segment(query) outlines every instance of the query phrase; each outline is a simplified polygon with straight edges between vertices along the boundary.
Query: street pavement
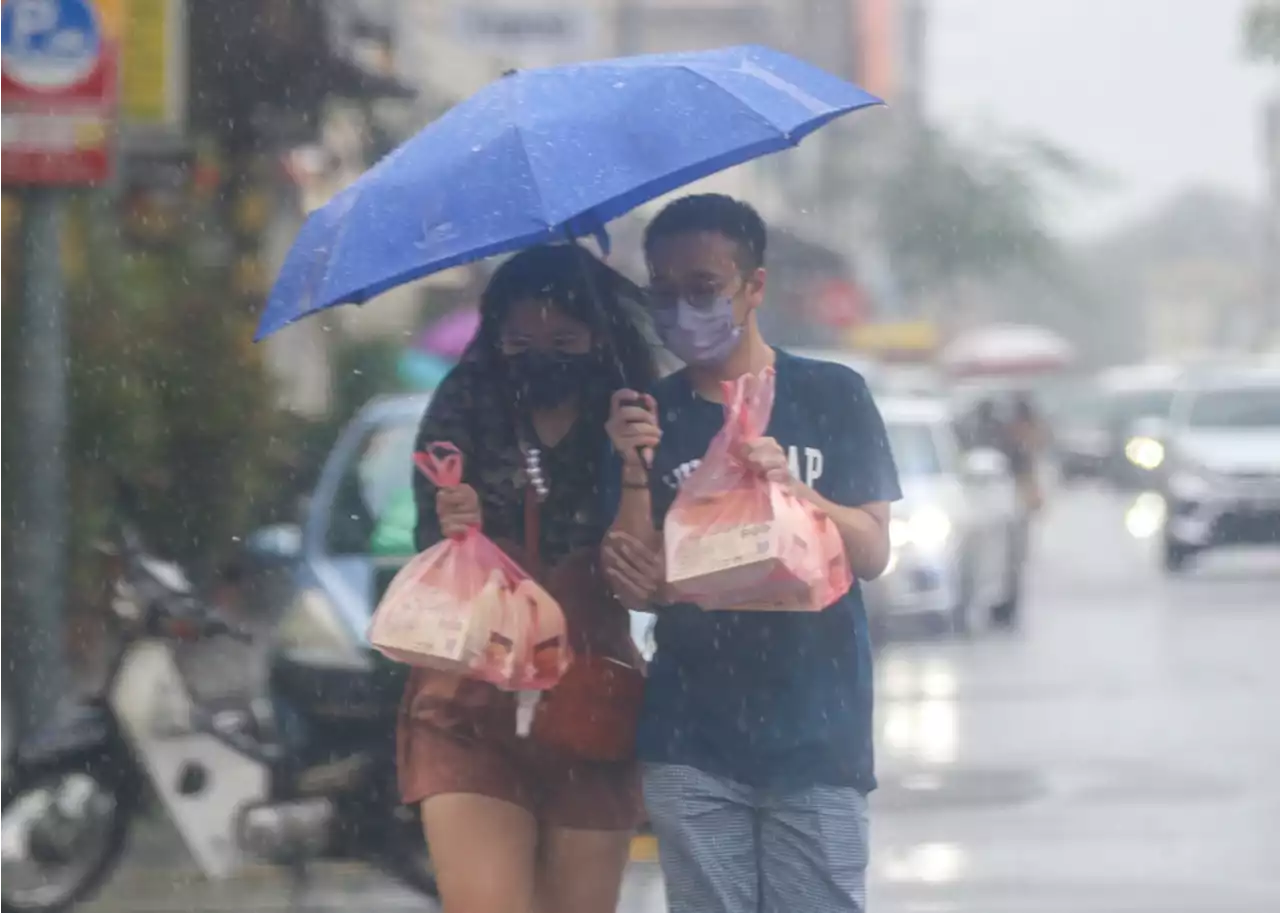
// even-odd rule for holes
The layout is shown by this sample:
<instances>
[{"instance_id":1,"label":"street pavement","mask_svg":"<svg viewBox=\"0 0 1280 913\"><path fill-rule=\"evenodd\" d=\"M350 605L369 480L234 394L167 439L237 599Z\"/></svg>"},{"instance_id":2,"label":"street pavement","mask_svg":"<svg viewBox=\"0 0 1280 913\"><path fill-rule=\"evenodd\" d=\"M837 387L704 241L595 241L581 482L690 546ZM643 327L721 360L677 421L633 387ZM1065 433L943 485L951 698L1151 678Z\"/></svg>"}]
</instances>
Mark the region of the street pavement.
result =
<instances>
[{"instance_id":1,"label":"street pavement","mask_svg":"<svg viewBox=\"0 0 1280 913\"><path fill-rule=\"evenodd\" d=\"M1267 913L1280 908L1280 551L1208 555L1185 576L1167 580L1157 567L1150 502L1088 488L1057 491L1037 532L1022 625L1015 633L978 632L969 640L910 640L888 644L879 658L877 728L881 789L873 796L872 912L882 913ZM265 871L231 885L206 885L183 863L141 864L142 846L132 862L87 910L108 913L191 913L291 909L286 883ZM432 907L364 870L322 869L298 909L395 913ZM625 884L622 912L643 913L664 910L660 877L652 863L635 863ZM139 842L174 840L150 833Z\"/></svg>"}]
</instances>

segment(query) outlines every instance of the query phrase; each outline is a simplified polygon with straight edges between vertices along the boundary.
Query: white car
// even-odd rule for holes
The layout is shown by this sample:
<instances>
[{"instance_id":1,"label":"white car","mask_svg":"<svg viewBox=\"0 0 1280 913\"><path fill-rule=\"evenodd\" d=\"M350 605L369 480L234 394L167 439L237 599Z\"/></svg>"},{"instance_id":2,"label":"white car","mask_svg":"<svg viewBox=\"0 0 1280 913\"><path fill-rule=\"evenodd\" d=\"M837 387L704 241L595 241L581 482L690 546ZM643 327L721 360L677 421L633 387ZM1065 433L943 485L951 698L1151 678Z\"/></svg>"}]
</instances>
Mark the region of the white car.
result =
<instances>
[{"instance_id":1,"label":"white car","mask_svg":"<svg viewBox=\"0 0 1280 913\"><path fill-rule=\"evenodd\" d=\"M878 404L885 423L903 489L903 499L894 505L891 523L891 559L884 575L864 585L864 594L873 629L881 631L903 617L931 617L942 620L952 631L965 632L981 615L1012 617L1019 597L1022 572L1021 526L1015 486L1004 455L991 449L975 449L963 454L957 443L950 409L944 401L928 398L881 398Z\"/></svg>"},{"instance_id":2,"label":"white car","mask_svg":"<svg viewBox=\"0 0 1280 913\"><path fill-rule=\"evenodd\" d=\"M1182 389L1174 401L1164 436L1170 457L1164 484L1165 515L1162 550L1164 567L1170 572L1180 572L1194 555L1212 548L1239 544L1280 545L1280 369L1256 368L1207 375Z\"/></svg>"}]
</instances>

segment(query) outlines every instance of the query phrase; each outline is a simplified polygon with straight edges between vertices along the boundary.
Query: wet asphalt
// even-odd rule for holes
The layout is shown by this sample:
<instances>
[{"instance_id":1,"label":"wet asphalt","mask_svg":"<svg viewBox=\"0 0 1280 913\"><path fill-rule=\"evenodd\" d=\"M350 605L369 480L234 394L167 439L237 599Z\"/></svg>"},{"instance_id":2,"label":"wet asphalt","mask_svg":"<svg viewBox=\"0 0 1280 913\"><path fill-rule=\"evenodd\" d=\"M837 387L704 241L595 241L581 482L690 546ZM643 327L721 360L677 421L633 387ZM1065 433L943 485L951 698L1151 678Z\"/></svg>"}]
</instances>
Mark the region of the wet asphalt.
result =
<instances>
[{"instance_id":1,"label":"wet asphalt","mask_svg":"<svg viewBox=\"0 0 1280 913\"><path fill-rule=\"evenodd\" d=\"M885 646L879 660L877 726L881 789L874 795L871 910L875 913L1270 913L1280 912L1280 550L1208 554L1183 577L1168 580L1158 568L1147 502L1089 487L1056 492L1037 531L1022 623L1015 632L979 631L967 642L910 634ZM195 913L292 908L285 883L265 872L226 886L205 885L181 862L140 862L143 851L87 909L103 913ZM345 868L321 871L296 910L361 910L374 913L433 909L368 872ZM652 864L635 863L627 879L621 912L664 911L660 876Z\"/></svg>"}]
</instances>

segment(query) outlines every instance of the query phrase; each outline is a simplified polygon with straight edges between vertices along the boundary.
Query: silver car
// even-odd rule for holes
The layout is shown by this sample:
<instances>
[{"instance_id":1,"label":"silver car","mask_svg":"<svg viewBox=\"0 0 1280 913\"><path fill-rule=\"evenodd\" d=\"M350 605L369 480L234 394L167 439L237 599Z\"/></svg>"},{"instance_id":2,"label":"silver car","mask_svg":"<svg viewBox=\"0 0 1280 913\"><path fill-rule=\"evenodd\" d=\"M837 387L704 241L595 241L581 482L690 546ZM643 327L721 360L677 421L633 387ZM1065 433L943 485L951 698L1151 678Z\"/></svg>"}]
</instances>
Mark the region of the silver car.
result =
<instances>
[{"instance_id":1,"label":"silver car","mask_svg":"<svg viewBox=\"0 0 1280 913\"><path fill-rule=\"evenodd\" d=\"M1234 545L1280 545L1280 369L1261 368L1210 375L1184 388L1176 397L1164 435L1170 457L1164 484L1165 515L1162 553L1166 571L1181 572L1192 557L1211 548Z\"/></svg>"},{"instance_id":2,"label":"silver car","mask_svg":"<svg viewBox=\"0 0 1280 913\"><path fill-rule=\"evenodd\" d=\"M965 632L978 616L1012 609L1019 598L1022 570L1019 510L1015 487L1005 456L994 450L978 448L962 454L957 442L950 409L943 401L930 398L881 398L879 402L900 477L904 498L894 505L891 523L891 555L888 568L880 578L865 585L865 600L873 629L882 632L904 618L938 619L954 632Z\"/></svg>"}]
</instances>

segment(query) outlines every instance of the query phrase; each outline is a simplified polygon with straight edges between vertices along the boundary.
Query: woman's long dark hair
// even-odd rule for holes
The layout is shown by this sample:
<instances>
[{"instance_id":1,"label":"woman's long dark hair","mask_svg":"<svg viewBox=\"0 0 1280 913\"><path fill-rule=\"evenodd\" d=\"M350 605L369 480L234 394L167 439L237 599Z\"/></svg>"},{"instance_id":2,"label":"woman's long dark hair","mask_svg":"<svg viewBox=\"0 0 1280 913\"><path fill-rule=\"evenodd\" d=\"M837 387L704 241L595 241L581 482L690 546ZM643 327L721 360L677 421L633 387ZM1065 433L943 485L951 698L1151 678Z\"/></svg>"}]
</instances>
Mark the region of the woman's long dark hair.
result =
<instances>
[{"instance_id":1,"label":"woman's long dark hair","mask_svg":"<svg viewBox=\"0 0 1280 913\"><path fill-rule=\"evenodd\" d=\"M648 390L658 375L652 349L639 325L643 318L642 292L635 284L575 243L535 246L511 257L495 271L481 297L479 330L463 355L463 361L478 365L485 380L495 385L501 399L514 404L517 397L500 350L501 327L515 302L530 299L550 302L569 316L587 325L601 362L603 383L582 400L583 417L602 426L606 419L610 395L624 386L641 391Z\"/></svg>"}]
</instances>

